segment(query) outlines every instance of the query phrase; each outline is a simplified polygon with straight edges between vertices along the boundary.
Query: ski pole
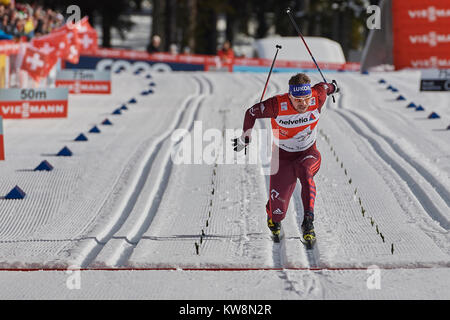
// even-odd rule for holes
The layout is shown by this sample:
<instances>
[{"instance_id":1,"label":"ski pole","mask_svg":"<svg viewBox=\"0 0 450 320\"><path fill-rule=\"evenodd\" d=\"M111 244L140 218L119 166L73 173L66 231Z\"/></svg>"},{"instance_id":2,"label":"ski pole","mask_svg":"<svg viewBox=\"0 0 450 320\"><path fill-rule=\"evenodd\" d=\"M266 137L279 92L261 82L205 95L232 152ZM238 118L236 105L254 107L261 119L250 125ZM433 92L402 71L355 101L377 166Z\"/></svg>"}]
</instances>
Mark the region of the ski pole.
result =
<instances>
[{"instance_id":1,"label":"ski pole","mask_svg":"<svg viewBox=\"0 0 450 320\"><path fill-rule=\"evenodd\" d=\"M291 10L289 7L285 10L288 15L291 21L299 36L302 40L315 65L323 79L325 83L328 83L325 78L316 61L307 44L297 24L293 18L292 15ZM333 96L332 94L333 102L335 102L334 94Z\"/></svg>"},{"instance_id":2,"label":"ski pole","mask_svg":"<svg viewBox=\"0 0 450 320\"><path fill-rule=\"evenodd\" d=\"M281 45L276 45L276 52L274 57L272 63L268 76L266 80L265 86L261 97L259 102L261 103L265 94L265 92L267 88L270 77L274 66L274 64L276 60L277 55L279 50L282 48ZM244 151L245 156L247 153L247 146L245 146Z\"/></svg>"},{"instance_id":3,"label":"ski pole","mask_svg":"<svg viewBox=\"0 0 450 320\"><path fill-rule=\"evenodd\" d=\"M260 99L260 102L262 102L265 92L267 88L268 83L275 63L278 52L282 47L280 46L282 45L276 45L276 49L277 49L273 60L272 63L267 79L265 85L262 95Z\"/></svg>"}]
</instances>

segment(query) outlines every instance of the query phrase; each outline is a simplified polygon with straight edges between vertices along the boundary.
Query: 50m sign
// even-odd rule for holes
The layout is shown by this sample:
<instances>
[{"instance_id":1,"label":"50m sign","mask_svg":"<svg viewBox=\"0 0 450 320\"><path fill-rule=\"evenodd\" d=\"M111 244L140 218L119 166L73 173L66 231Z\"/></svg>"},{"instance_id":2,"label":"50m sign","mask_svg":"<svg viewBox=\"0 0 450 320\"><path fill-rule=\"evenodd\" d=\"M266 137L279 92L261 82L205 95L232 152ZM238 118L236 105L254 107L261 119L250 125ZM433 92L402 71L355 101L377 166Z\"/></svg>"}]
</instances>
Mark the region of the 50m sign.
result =
<instances>
[{"instance_id":1,"label":"50m sign","mask_svg":"<svg viewBox=\"0 0 450 320\"><path fill-rule=\"evenodd\" d=\"M66 118L68 113L68 88L52 88L32 89L34 88L18 89L14 88L12 89L0 89L0 115L5 119L18 119L41 118Z\"/></svg>"},{"instance_id":2,"label":"50m sign","mask_svg":"<svg viewBox=\"0 0 450 320\"><path fill-rule=\"evenodd\" d=\"M20 98L23 100L45 100L47 95L46 94L46 90L26 89L21 89L20 92Z\"/></svg>"}]
</instances>

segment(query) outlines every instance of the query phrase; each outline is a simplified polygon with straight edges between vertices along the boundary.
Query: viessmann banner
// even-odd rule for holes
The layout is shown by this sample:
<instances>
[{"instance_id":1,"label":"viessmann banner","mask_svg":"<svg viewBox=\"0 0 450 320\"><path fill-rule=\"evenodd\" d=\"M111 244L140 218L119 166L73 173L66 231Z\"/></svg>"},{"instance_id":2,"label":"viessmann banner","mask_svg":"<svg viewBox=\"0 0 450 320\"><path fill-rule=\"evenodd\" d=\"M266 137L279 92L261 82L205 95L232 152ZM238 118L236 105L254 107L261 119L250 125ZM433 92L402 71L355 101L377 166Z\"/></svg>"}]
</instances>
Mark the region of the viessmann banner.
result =
<instances>
[{"instance_id":1,"label":"viessmann banner","mask_svg":"<svg viewBox=\"0 0 450 320\"><path fill-rule=\"evenodd\" d=\"M76 94L111 94L111 76L110 71L104 71L80 69L64 69L57 72L55 84L56 87L69 87L69 93Z\"/></svg>"},{"instance_id":2,"label":"viessmann banner","mask_svg":"<svg viewBox=\"0 0 450 320\"><path fill-rule=\"evenodd\" d=\"M17 119L40 118L63 118L67 117L68 111L68 88L25 88L23 89L15 88L9 89L0 89L0 116L6 119Z\"/></svg>"},{"instance_id":3,"label":"viessmann banner","mask_svg":"<svg viewBox=\"0 0 450 320\"><path fill-rule=\"evenodd\" d=\"M393 46L394 64L396 69L409 68L450 68L450 0L431 0L427 1L419 0L393 0L392 5L393 27L393 37L394 41Z\"/></svg>"}]
</instances>

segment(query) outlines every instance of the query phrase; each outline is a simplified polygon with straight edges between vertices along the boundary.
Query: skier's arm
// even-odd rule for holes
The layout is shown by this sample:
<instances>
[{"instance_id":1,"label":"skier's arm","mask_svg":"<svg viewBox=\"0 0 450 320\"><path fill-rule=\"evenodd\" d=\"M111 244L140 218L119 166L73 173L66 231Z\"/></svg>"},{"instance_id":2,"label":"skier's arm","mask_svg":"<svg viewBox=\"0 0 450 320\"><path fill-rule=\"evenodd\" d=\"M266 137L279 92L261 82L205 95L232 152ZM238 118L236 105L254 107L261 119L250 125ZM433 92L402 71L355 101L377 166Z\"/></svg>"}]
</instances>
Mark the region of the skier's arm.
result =
<instances>
[{"instance_id":1,"label":"skier's arm","mask_svg":"<svg viewBox=\"0 0 450 320\"><path fill-rule=\"evenodd\" d=\"M327 83L323 82L318 83L313 87L316 91L318 96L318 105L321 106L324 104L326 99L328 95L330 95L339 91L339 89L335 80L334 79L331 83Z\"/></svg>"},{"instance_id":2,"label":"skier's arm","mask_svg":"<svg viewBox=\"0 0 450 320\"><path fill-rule=\"evenodd\" d=\"M278 102L275 96L256 104L249 108L247 110L245 114L243 126L243 132L242 139L248 143L250 142L251 138L251 132L256 120L260 118L276 118L278 114Z\"/></svg>"}]
</instances>

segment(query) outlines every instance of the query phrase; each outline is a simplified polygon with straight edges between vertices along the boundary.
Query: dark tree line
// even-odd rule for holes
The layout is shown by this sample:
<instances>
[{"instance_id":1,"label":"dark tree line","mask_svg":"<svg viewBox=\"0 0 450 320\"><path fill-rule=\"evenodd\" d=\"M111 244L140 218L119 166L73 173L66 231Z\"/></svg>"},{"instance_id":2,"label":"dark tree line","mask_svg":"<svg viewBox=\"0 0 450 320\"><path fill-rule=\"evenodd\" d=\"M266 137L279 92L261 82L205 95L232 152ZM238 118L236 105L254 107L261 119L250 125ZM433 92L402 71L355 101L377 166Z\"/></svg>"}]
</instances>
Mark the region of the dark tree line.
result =
<instances>
[{"instance_id":1,"label":"dark tree line","mask_svg":"<svg viewBox=\"0 0 450 320\"><path fill-rule=\"evenodd\" d=\"M377 4L380 0L150 0L152 7L152 23L149 32L149 42L152 35L157 34L162 37L162 51L168 51L171 43L177 44L179 48L189 47L192 53L205 54L214 54L221 43L218 43L217 21L219 17L226 17L226 38L233 42L238 34L248 35L257 38L262 38L268 35L270 31L281 36L295 36L296 34L285 11L287 7L291 8L295 15L296 20L305 36L323 36L340 42L346 55L350 49L360 49L364 42L368 32L365 23L367 17L366 8L368 4ZM100 23L103 33L102 46L111 47L110 30L115 27L119 32L130 29L132 25L129 16L132 11L138 11L142 6L144 0L116 0L112 1L104 0L52 0L26 1L22 2L36 2L52 7L60 9L63 14L68 5L76 4L80 6L83 15L89 15L92 24ZM256 27L255 34L250 34L249 25L251 21Z\"/></svg>"},{"instance_id":2,"label":"dark tree line","mask_svg":"<svg viewBox=\"0 0 450 320\"><path fill-rule=\"evenodd\" d=\"M248 26L251 21L256 25L256 32L251 35L257 38L266 37L271 29L273 33L283 36L293 36L297 35L287 16L285 9L289 6L295 14L295 18L305 36L323 36L340 42L345 53L352 49L360 49L363 45L368 32L366 25L367 14L366 7L370 4L378 4L379 0L252 0L153 0L153 23L152 34L159 34L163 40L163 49L167 51L171 43L175 43L181 48L188 46L192 52L204 54L214 54L219 44L216 25L218 17L222 15L226 17L226 38L233 42L238 33L250 35Z\"/></svg>"}]
</instances>

